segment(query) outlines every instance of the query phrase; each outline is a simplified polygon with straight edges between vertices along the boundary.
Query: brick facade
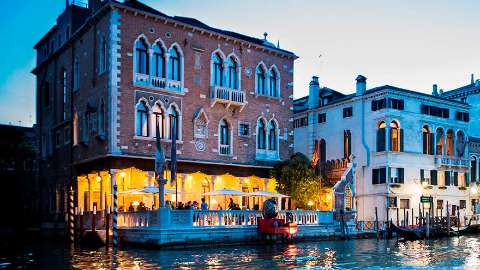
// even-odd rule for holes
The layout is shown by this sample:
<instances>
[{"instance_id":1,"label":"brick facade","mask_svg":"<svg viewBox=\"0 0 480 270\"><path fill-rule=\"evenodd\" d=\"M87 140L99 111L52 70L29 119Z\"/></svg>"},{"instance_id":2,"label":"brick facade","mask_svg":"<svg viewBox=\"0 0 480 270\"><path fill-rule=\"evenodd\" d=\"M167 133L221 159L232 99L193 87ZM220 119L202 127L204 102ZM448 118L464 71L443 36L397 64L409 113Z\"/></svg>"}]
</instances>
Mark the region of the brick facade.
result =
<instances>
[{"instance_id":1,"label":"brick facade","mask_svg":"<svg viewBox=\"0 0 480 270\"><path fill-rule=\"evenodd\" d=\"M71 5L57 18L57 23L35 46L37 53L37 66L33 72L37 78L37 119L39 125L41 161L40 178L44 183L45 213L54 216L64 211L65 199L64 194L77 176L95 171L132 166L153 171L154 139L135 136L135 106L141 97L151 108L158 99L166 106L175 103L181 118L180 134L178 146L179 171L211 166L210 170L223 170L218 165L229 166L223 173L241 174L246 170L251 173L249 166L262 169L264 178L274 161L256 159L256 125L258 117L277 121L279 158L286 159L292 153L293 135L290 120L293 103L293 63L296 57L293 53L277 48L270 43L262 45L262 40L208 27L193 19L189 21L167 16L136 1L116 2L91 0L89 8ZM134 43L141 35L151 44L160 38L167 49L175 43L182 56L181 74L183 89L177 92L138 85L134 80ZM223 105L218 103L212 106L211 92L211 56L216 49L227 56L234 53L239 62L240 90L245 92L246 102L244 107ZM280 96L275 98L255 94L255 69L260 62L268 68L275 66L278 71ZM232 134L232 155L224 156L218 154L218 128L221 118L229 123ZM208 136L200 139L194 137L194 118L201 111L208 119ZM106 71L100 71L99 56L102 40L106 40ZM250 123L250 136L238 136L239 122ZM167 157L170 153L171 142L165 141ZM64 102L64 80L66 84L66 102Z\"/></svg>"}]
</instances>

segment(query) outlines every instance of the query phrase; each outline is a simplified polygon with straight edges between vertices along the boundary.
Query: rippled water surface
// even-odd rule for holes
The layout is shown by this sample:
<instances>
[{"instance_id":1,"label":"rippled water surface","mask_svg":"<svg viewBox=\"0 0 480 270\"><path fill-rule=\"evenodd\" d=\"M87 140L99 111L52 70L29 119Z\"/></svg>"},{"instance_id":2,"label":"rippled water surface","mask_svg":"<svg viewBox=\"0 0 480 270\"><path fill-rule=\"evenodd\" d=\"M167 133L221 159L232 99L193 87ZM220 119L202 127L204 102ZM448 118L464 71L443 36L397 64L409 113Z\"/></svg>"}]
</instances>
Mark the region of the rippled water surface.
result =
<instances>
[{"instance_id":1,"label":"rippled water surface","mask_svg":"<svg viewBox=\"0 0 480 270\"><path fill-rule=\"evenodd\" d=\"M206 248L195 248L176 250L155 250L133 249L120 250L116 252L102 248L97 250L78 249L72 250L64 245L44 244L38 244L30 245L20 251L11 252L7 255L0 256L0 269L170 269L174 268L187 269L335 269L480 269L480 237L459 237L441 240L404 242L368 239L362 240L306 242L294 244L286 244L270 246L261 245L251 246L237 246Z\"/></svg>"}]
</instances>

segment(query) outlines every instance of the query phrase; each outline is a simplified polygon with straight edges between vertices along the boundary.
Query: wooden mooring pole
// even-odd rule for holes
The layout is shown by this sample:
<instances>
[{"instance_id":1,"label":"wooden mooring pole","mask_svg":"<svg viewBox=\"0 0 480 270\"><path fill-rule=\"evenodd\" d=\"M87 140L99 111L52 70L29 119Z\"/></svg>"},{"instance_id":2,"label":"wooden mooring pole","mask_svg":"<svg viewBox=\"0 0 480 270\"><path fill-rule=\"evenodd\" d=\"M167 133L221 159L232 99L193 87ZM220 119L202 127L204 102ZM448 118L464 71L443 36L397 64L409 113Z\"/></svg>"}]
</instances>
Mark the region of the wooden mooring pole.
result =
<instances>
[{"instance_id":1,"label":"wooden mooring pole","mask_svg":"<svg viewBox=\"0 0 480 270\"><path fill-rule=\"evenodd\" d=\"M446 211L447 221L447 235L450 235L450 224L451 226L450 222L451 224L450 220L450 216L449 203L448 200L446 205L447 207Z\"/></svg>"},{"instance_id":2,"label":"wooden mooring pole","mask_svg":"<svg viewBox=\"0 0 480 270\"><path fill-rule=\"evenodd\" d=\"M106 249L108 249L110 244L110 234L109 236L110 228L110 208L111 207L107 206L107 195L105 194L105 232L105 239Z\"/></svg>"},{"instance_id":3,"label":"wooden mooring pole","mask_svg":"<svg viewBox=\"0 0 480 270\"><path fill-rule=\"evenodd\" d=\"M118 247L118 228L117 217L118 211L117 207L118 201L118 196L117 191L118 193L116 182L113 187L113 217L112 238L112 245L114 248Z\"/></svg>"},{"instance_id":4,"label":"wooden mooring pole","mask_svg":"<svg viewBox=\"0 0 480 270\"><path fill-rule=\"evenodd\" d=\"M380 237L379 226L378 214L377 207L375 207L375 226L376 224L375 228L376 226L377 239L381 238Z\"/></svg>"}]
</instances>

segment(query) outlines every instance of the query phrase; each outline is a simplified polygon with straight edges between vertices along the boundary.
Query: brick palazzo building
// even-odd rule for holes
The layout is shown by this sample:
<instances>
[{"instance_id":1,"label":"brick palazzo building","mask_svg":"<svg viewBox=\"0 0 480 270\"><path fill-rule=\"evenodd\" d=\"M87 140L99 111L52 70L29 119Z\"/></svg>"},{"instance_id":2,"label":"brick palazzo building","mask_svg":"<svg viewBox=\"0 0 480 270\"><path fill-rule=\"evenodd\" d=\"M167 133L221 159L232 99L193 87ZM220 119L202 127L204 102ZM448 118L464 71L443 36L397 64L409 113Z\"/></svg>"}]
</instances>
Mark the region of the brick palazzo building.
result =
<instances>
[{"instance_id":1,"label":"brick palazzo building","mask_svg":"<svg viewBox=\"0 0 480 270\"><path fill-rule=\"evenodd\" d=\"M203 192L226 188L248 191L275 189L275 180L269 178L269 170L275 161L287 158L292 152L293 134L290 119L293 107L293 67L296 54L279 48L264 38L260 39L211 27L193 18L169 16L137 1L108 1L90 0L87 4L67 4L65 11L58 17L57 23L35 46L37 53L37 66L33 71L37 79L37 117L39 126L41 159L40 174L44 182L45 209L43 214L47 221L65 211L65 196L71 184L75 192L76 205L84 210L101 209L111 204L111 180L116 179L120 191L119 204L121 209L142 200L149 207L156 207L158 198L147 194L126 194L130 190L155 185L153 175L154 166L155 124L159 124L168 160L170 152L170 127L174 121L178 123L178 182L167 187L167 200L175 201L200 200ZM251 208L259 199L241 201L237 203ZM224 203L208 197L212 209Z\"/></svg>"}]
</instances>

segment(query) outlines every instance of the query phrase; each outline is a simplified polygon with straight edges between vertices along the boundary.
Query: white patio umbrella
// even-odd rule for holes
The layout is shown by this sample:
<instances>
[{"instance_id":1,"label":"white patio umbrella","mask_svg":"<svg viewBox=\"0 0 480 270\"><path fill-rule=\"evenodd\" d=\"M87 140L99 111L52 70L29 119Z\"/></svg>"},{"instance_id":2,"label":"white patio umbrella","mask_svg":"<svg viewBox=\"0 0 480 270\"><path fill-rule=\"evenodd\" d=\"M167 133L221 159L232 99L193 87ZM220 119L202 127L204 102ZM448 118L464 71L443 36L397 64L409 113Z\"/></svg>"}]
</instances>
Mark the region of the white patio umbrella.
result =
<instances>
[{"instance_id":1,"label":"white patio umbrella","mask_svg":"<svg viewBox=\"0 0 480 270\"><path fill-rule=\"evenodd\" d=\"M266 191L262 190L263 191L258 191L247 193L249 197L250 196L267 197L285 198L291 197L289 196L278 193Z\"/></svg>"},{"instance_id":2,"label":"white patio umbrella","mask_svg":"<svg viewBox=\"0 0 480 270\"><path fill-rule=\"evenodd\" d=\"M248 196L248 193L231 189L227 189L226 188L218 190L209 192L208 192L201 194L204 196L224 196L224 206L226 209L226 196Z\"/></svg>"},{"instance_id":3,"label":"white patio umbrella","mask_svg":"<svg viewBox=\"0 0 480 270\"><path fill-rule=\"evenodd\" d=\"M140 194L147 193L154 194L159 192L159 188L157 187L144 187L146 188L138 189L134 189L121 192L118 193L120 194ZM170 189L165 189L165 193L172 194L176 193L175 192L174 190Z\"/></svg>"},{"instance_id":4,"label":"white patio umbrella","mask_svg":"<svg viewBox=\"0 0 480 270\"><path fill-rule=\"evenodd\" d=\"M256 197L263 197L278 198L279 207L280 210L281 208L280 199L283 198L287 198L291 196L289 196L278 193L261 190L262 191L257 191L248 193L249 196Z\"/></svg>"}]
</instances>

